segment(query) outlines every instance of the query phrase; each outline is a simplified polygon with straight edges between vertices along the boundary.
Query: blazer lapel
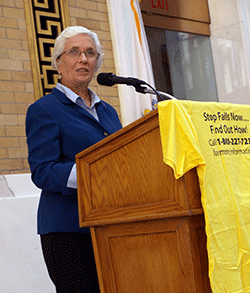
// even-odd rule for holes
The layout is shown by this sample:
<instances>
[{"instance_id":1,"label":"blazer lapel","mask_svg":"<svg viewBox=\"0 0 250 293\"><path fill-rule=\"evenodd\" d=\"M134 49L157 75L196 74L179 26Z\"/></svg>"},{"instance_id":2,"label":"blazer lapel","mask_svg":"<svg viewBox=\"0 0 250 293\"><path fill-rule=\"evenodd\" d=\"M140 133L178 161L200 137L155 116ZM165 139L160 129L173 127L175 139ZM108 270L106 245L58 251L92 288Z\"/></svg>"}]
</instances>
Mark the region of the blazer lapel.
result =
<instances>
[{"instance_id":1,"label":"blazer lapel","mask_svg":"<svg viewBox=\"0 0 250 293\"><path fill-rule=\"evenodd\" d=\"M55 87L52 91L52 95L53 94L64 104L66 104L72 107L78 112L86 116L93 121L103 128L106 132L110 134L117 130L118 129L114 130L112 126L114 124L111 117L107 113L107 107L103 101L100 101L100 102L96 104L96 110L98 115L99 121L97 120L89 113L83 108L79 106L66 97L66 95L57 89Z\"/></svg>"},{"instance_id":2,"label":"blazer lapel","mask_svg":"<svg viewBox=\"0 0 250 293\"><path fill-rule=\"evenodd\" d=\"M102 102L96 104L96 109L98 116L100 125L104 128L106 132L110 134L118 130L119 129L114 130L113 125L114 127L114 122L110 115L108 114L109 112L107 108L107 107L103 101L100 101Z\"/></svg>"},{"instance_id":3,"label":"blazer lapel","mask_svg":"<svg viewBox=\"0 0 250 293\"><path fill-rule=\"evenodd\" d=\"M52 91L52 95L53 93L63 104L68 105L72 107L78 112L82 114L95 121L95 122L99 124L99 122L89 113L83 108L71 101L65 94L58 90L59 89L54 88Z\"/></svg>"}]
</instances>

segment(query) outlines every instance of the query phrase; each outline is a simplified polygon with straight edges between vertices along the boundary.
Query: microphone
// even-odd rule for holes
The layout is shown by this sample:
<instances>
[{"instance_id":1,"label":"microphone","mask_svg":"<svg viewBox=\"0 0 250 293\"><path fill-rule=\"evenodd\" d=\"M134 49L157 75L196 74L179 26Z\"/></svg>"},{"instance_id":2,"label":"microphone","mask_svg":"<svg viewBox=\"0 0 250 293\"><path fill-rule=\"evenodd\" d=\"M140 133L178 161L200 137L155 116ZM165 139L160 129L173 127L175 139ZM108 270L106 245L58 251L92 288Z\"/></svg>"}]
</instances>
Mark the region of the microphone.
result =
<instances>
[{"instance_id":1,"label":"microphone","mask_svg":"<svg viewBox=\"0 0 250 293\"><path fill-rule=\"evenodd\" d=\"M130 86L134 86L136 91L143 94L150 93L146 87L141 85L145 85L149 87L153 90L153 93L157 95L160 99L164 101L164 98L150 85L144 81L140 80L136 78L128 77L124 77L116 76L115 74L111 73L99 73L97 77L97 81L99 85L110 86L112 86L116 84L125 84Z\"/></svg>"},{"instance_id":2,"label":"microphone","mask_svg":"<svg viewBox=\"0 0 250 293\"><path fill-rule=\"evenodd\" d=\"M128 77L124 77L116 76L115 74L111 73L100 73L99 75L98 73L97 80L98 84L102 85L111 86L115 85L116 84L123 84L130 85L135 87L139 87L140 85L145 84L145 82L141 80L134 78Z\"/></svg>"}]
</instances>

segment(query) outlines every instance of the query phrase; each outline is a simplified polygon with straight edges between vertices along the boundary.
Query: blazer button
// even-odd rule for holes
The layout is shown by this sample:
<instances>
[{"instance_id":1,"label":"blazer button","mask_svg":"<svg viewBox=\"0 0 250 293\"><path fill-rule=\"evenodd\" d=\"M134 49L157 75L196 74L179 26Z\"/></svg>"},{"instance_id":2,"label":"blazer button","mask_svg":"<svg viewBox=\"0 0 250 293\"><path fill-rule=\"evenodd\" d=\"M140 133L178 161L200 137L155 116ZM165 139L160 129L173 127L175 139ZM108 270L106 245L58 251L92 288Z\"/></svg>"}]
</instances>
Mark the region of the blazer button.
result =
<instances>
[{"instance_id":1,"label":"blazer button","mask_svg":"<svg viewBox=\"0 0 250 293\"><path fill-rule=\"evenodd\" d=\"M104 132L104 136L108 136L110 134L108 132Z\"/></svg>"}]
</instances>

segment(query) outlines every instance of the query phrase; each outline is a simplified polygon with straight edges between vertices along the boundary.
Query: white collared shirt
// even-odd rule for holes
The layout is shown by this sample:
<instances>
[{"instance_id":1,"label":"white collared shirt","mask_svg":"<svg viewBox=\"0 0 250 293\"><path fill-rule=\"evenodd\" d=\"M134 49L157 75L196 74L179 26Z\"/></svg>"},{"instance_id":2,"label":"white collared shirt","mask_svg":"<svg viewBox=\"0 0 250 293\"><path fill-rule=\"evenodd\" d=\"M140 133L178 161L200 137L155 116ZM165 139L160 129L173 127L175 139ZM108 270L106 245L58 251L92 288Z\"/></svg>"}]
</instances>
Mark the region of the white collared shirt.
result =
<instances>
[{"instance_id":1,"label":"white collared shirt","mask_svg":"<svg viewBox=\"0 0 250 293\"><path fill-rule=\"evenodd\" d=\"M79 96L74 92L72 90L65 86L60 83L56 83L56 88L65 94L70 100L78 105L83 108L90 114L98 121L99 121L98 115L97 114L95 105L101 101L100 99L92 90L88 89L89 94L91 98L91 103L90 107L86 105L84 99Z\"/></svg>"}]
</instances>

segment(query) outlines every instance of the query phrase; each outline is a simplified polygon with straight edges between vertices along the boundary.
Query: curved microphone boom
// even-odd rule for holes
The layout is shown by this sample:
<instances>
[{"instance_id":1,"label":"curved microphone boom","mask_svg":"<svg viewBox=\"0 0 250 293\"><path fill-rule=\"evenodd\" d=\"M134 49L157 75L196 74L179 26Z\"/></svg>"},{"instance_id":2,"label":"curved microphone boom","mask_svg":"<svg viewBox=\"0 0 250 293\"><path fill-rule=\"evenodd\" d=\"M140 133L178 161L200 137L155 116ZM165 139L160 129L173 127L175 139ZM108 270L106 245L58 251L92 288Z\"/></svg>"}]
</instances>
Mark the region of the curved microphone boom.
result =
<instances>
[{"instance_id":1,"label":"curved microphone boom","mask_svg":"<svg viewBox=\"0 0 250 293\"><path fill-rule=\"evenodd\" d=\"M145 83L144 81L134 78L128 77L124 77L116 76L115 74L111 73L100 73L97 77L97 83L101 85L112 86L116 84L124 84L133 86L137 86Z\"/></svg>"},{"instance_id":2,"label":"curved microphone boom","mask_svg":"<svg viewBox=\"0 0 250 293\"><path fill-rule=\"evenodd\" d=\"M116 84L125 84L130 86L134 86L137 92L145 94L148 93L147 88L146 88L141 85L146 85L150 87L154 92L156 94L160 97L161 100L164 100L160 94L151 86L144 81L134 78L128 77L124 77L116 76L115 74L111 73L100 73L99 75L98 73L97 80L98 84L108 86L112 86Z\"/></svg>"}]
</instances>

